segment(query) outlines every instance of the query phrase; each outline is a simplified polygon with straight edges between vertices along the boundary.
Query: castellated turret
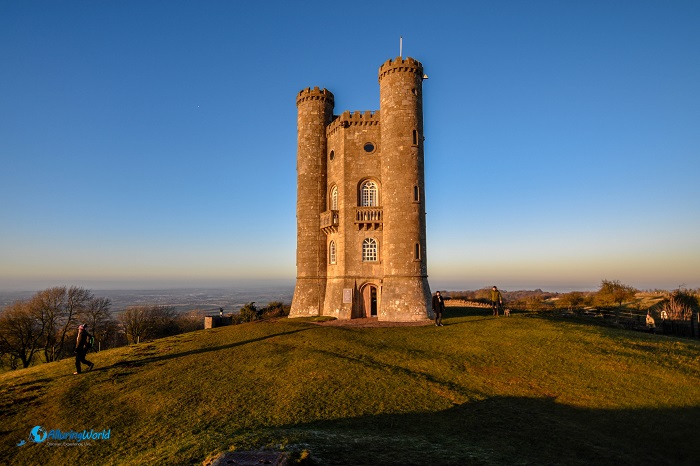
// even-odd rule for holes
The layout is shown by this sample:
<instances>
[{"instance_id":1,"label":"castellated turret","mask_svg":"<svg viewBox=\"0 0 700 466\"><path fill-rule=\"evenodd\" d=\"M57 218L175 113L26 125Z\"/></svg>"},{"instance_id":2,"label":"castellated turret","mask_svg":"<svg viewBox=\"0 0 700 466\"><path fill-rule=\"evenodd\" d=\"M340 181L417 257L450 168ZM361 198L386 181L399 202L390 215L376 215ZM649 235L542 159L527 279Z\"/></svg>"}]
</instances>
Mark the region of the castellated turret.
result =
<instances>
[{"instance_id":1,"label":"castellated turret","mask_svg":"<svg viewBox=\"0 0 700 466\"><path fill-rule=\"evenodd\" d=\"M381 321L417 321L431 318L430 299L431 295L427 279L422 98L423 67L417 60L399 57L384 63L379 69L380 111L346 111L339 115L333 115L334 95L325 89L307 88L297 95L298 121L297 180L297 279L290 317L325 315L342 319L376 317Z\"/></svg>"},{"instance_id":2,"label":"castellated turret","mask_svg":"<svg viewBox=\"0 0 700 466\"><path fill-rule=\"evenodd\" d=\"M295 316L314 316L322 314L323 298L325 294L326 266L326 234L321 230L319 214L326 209L327 160L326 126L332 121L334 102L333 94L325 89L316 88L300 91L297 97L298 119L297 180L297 280L292 305Z\"/></svg>"}]
</instances>

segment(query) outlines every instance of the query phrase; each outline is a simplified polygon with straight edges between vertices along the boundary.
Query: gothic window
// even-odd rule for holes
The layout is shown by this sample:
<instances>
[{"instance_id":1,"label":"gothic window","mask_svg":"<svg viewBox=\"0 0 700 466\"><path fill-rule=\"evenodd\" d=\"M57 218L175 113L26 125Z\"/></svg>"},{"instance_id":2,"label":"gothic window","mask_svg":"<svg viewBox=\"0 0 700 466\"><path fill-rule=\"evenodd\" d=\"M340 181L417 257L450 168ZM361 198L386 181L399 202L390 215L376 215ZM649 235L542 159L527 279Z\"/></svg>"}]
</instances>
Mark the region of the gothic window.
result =
<instances>
[{"instance_id":1,"label":"gothic window","mask_svg":"<svg viewBox=\"0 0 700 466\"><path fill-rule=\"evenodd\" d=\"M373 238L367 238L363 241L362 248L362 260L369 262L376 262L378 259L378 246L377 241Z\"/></svg>"},{"instance_id":2,"label":"gothic window","mask_svg":"<svg viewBox=\"0 0 700 466\"><path fill-rule=\"evenodd\" d=\"M330 209L333 210L338 210L338 187L334 185L331 189L331 194L330 198L331 200L330 205Z\"/></svg>"},{"instance_id":3,"label":"gothic window","mask_svg":"<svg viewBox=\"0 0 700 466\"><path fill-rule=\"evenodd\" d=\"M374 207L378 206L378 185L373 181L369 180L362 183L361 188L360 205L363 207Z\"/></svg>"},{"instance_id":4,"label":"gothic window","mask_svg":"<svg viewBox=\"0 0 700 466\"><path fill-rule=\"evenodd\" d=\"M334 241L331 241L329 247L329 260L330 264L336 264L336 245Z\"/></svg>"}]
</instances>

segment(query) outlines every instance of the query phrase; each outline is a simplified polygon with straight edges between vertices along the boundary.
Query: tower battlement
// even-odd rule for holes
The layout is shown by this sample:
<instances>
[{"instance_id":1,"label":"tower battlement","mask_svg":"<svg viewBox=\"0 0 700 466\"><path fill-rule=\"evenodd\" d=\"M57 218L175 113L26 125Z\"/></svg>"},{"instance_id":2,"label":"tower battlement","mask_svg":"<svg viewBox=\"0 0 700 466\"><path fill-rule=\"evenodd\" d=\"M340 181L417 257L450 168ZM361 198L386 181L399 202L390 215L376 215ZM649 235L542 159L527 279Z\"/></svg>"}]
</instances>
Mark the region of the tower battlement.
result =
<instances>
[{"instance_id":1,"label":"tower battlement","mask_svg":"<svg viewBox=\"0 0 700 466\"><path fill-rule=\"evenodd\" d=\"M331 135L340 128L347 128L351 126L370 125L380 125L380 111L363 111L365 112L356 111L352 112L348 111L344 111L341 115L336 116L332 122L328 126L327 131L327 135Z\"/></svg>"},{"instance_id":2,"label":"tower battlement","mask_svg":"<svg viewBox=\"0 0 700 466\"><path fill-rule=\"evenodd\" d=\"M296 102L297 106L303 102L310 100L317 100L328 101L332 106L334 103L334 97L332 93L324 88L320 90L318 86L313 88L307 88L302 90L298 93Z\"/></svg>"},{"instance_id":3,"label":"tower battlement","mask_svg":"<svg viewBox=\"0 0 700 466\"><path fill-rule=\"evenodd\" d=\"M393 60L390 59L380 66L379 73L379 81L388 74L396 72L410 72L423 76L423 65L418 61L409 57L406 58L398 57Z\"/></svg>"}]
</instances>

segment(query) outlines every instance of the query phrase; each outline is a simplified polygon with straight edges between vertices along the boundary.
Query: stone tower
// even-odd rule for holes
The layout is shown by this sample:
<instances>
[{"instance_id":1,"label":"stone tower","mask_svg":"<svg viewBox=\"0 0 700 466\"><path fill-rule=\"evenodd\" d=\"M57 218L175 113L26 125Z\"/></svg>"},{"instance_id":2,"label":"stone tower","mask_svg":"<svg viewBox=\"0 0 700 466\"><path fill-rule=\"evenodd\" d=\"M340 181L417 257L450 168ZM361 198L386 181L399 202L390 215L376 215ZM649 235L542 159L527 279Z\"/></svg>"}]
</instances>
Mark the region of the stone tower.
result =
<instances>
[{"instance_id":1,"label":"stone tower","mask_svg":"<svg viewBox=\"0 0 700 466\"><path fill-rule=\"evenodd\" d=\"M297 183L297 278L290 317L326 315L344 319L373 316L386 321L416 321L431 318L431 295L427 279L422 98L423 67L417 60L398 58L384 63L379 69L380 111L348 112L333 116L334 98L328 90L316 88L302 90L297 96L298 120Z\"/></svg>"}]
</instances>

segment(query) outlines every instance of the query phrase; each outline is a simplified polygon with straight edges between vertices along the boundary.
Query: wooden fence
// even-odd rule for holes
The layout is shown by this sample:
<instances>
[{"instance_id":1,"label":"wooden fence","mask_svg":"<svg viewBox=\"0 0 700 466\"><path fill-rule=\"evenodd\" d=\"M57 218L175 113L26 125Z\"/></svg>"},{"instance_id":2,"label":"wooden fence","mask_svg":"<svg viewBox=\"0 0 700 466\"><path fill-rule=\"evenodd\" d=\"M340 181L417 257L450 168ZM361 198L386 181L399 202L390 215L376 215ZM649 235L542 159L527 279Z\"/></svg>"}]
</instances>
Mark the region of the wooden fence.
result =
<instances>
[{"instance_id":1,"label":"wooden fence","mask_svg":"<svg viewBox=\"0 0 700 466\"><path fill-rule=\"evenodd\" d=\"M627 309L596 309L586 308L584 309L576 309L571 312L577 315L601 318L607 321L615 323L629 329L641 331L649 331L646 322L646 311L634 311ZM698 313L694 313L691 320L667 320L655 319L655 328L654 333L668 335L672 335L691 338L700 338L700 317Z\"/></svg>"}]
</instances>

